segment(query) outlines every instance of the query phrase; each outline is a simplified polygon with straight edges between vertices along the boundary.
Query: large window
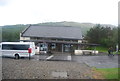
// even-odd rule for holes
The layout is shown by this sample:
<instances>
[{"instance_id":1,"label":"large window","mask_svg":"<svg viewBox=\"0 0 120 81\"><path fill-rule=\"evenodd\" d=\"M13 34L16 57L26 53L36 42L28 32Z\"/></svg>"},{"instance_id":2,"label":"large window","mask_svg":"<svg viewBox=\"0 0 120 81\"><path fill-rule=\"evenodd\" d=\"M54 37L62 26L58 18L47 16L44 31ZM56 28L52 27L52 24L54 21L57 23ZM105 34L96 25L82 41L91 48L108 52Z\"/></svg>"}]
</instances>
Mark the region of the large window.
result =
<instances>
[{"instance_id":1,"label":"large window","mask_svg":"<svg viewBox=\"0 0 120 81\"><path fill-rule=\"evenodd\" d=\"M28 50L29 46L30 45L24 45L12 44L2 44L2 49L5 50Z\"/></svg>"},{"instance_id":2,"label":"large window","mask_svg":"<svg viewBox=\"0 0 120 81\"><path fill-rule=\"evenodd\" d=\"M48 48L46 43L41 43L40 46L40 51L47 51Z\"/></svg>"}]
</instances>

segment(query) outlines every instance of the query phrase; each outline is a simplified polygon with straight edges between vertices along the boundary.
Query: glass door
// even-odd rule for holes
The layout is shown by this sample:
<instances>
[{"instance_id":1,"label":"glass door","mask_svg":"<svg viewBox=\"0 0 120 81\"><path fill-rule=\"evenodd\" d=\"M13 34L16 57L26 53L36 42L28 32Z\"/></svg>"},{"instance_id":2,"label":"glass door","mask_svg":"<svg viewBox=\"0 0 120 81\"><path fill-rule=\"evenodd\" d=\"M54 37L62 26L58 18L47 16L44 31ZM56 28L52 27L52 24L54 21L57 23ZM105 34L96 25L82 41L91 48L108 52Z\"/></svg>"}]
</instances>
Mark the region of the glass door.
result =
<instances>
[{"instance_id":1,"label":"glass door","mask_svg":"<svg viewBox=\"0 0 120 81\"><path fill-rule=\"evenodd\" d=\"M64 47L64 52L70 52L70 48L71 48L70 44L65 44Z\"/></svg>"}]
</instances>

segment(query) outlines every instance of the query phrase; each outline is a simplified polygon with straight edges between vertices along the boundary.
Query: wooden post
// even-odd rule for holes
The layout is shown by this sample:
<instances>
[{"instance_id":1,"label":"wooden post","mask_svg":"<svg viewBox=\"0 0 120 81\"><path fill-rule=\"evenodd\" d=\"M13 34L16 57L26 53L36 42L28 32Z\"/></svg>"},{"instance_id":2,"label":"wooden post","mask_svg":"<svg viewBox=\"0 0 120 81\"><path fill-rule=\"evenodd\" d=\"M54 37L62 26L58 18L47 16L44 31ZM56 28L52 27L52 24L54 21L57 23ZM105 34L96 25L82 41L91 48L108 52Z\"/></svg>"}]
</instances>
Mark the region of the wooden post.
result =
<instances>
[{"instance_id":1,"label":"wooden post","mask_svg":"<svg viewBox=\"0 0 120 81\"><path fill-rule=\"evenodd\" d=\"M78 51L80 49L80 45L78 43Z\"/></svg>"},{"instance_id":2,"label":"wooden post","mask_svg":"<svg viewBox=\"0 0 120 81\"><path fill-rule=\"evenodd\" d=\"M96 51L96 46L94 46L94 55Z\"/></svg>"}]
</instances>

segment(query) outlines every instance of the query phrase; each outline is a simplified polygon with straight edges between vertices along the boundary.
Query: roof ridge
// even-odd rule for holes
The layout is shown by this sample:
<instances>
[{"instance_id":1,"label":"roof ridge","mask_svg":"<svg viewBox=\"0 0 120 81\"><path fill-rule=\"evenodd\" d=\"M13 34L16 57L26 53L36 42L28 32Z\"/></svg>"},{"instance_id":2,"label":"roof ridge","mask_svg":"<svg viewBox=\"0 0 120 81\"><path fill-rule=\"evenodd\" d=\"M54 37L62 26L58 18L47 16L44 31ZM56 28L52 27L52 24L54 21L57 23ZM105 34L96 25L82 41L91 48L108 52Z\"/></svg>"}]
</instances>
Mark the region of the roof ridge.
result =
<instances>
[{"instance_id":1,"label":"roof ridge","mask_svg":"<svg viewBox=\"0 0 120 81\"><path fill-rule=\"evenodd\" d=\"M21 34L22 36L24 32L25 33L30 27L31 26L33 26L31 24L21 32Z\"/></svg>"},{"instance_id":2,"label":"roof ridge","mask_svg":"<svg viewBox=\"0 0 120 81\"><path fill-rule=\"evenodd\" d=\"M30 25L32 26L36 26L39 27L37 26L42 27L60 27L71 28L69 27L74 28L82 28L79 26L56 26L44 25Z\"/></svg>"}]
</instances>

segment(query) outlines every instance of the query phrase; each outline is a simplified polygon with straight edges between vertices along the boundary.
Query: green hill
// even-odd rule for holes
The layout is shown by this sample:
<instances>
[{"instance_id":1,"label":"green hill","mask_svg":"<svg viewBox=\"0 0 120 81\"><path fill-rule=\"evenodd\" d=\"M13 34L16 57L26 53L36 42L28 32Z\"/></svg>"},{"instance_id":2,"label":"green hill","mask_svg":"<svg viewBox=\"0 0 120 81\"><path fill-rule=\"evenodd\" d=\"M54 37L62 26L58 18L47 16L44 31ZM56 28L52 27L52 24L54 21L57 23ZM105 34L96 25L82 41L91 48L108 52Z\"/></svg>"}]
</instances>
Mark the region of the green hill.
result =
<instances>
[{"instance_id":1,"label":"green hill","mask_svg":"<svg viewBox=\"0 0 120 81\"><path fill-rule=\"evenodd\" d=\"M20 32L22 32L25 28L29 26L29 24L26 25L20 24L16 25L10 25L0 26L0 29L2 29L2 41L19 41L19 36ZM95 26L97 24L89 23L85 23L71 22L64 21L62 22L48 22L44 23L32 24L30 25L41 25L45 26L43 25L48 26L67 26L76 27L80 27L83 34L84 36L90 28ZM116 26L110 25L103 24L105 25L101 25L104 26L114 27Z\"/></svg>"}]
</instances>

